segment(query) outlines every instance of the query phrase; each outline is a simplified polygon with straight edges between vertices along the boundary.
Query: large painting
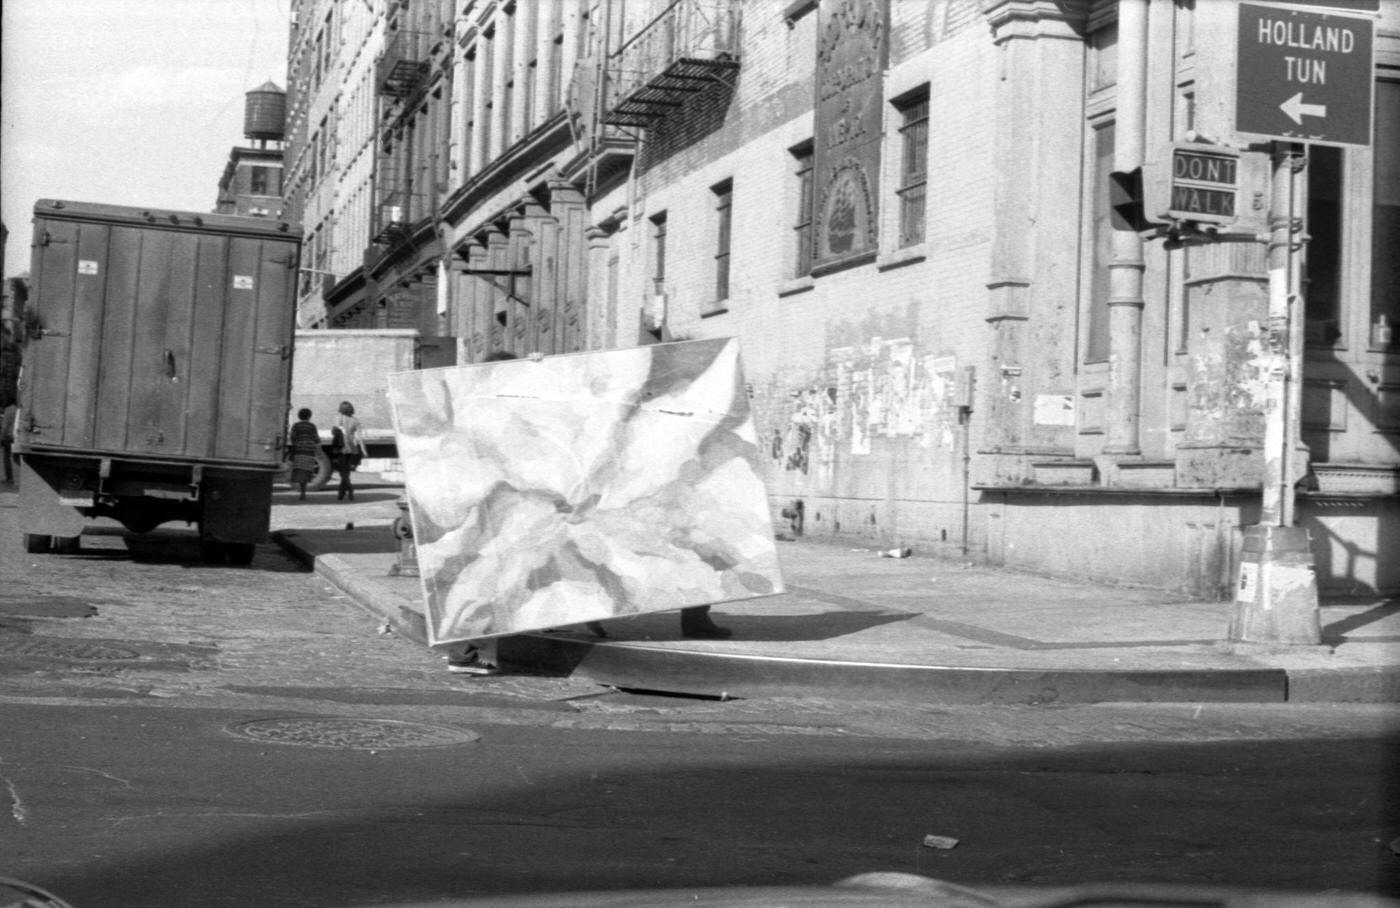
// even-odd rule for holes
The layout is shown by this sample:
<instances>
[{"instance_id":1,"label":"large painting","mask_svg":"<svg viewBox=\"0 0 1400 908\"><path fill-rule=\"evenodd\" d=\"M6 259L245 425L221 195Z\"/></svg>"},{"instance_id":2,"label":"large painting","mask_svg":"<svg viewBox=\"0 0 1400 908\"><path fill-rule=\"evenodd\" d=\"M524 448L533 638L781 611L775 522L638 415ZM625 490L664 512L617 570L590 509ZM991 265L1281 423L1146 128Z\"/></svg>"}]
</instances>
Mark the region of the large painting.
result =
<instances>
[{"instance_id":1,"label":"large painting","mask_svg":"<svg viewBox=\"0 0 1400 908\"><path fill-rule=\"evenodd\" d=\"M391 374L389 388L426 605L430 643L446 643L780 593L783 587L737 341L716 339Z\"/></svg>"}]
</instances>

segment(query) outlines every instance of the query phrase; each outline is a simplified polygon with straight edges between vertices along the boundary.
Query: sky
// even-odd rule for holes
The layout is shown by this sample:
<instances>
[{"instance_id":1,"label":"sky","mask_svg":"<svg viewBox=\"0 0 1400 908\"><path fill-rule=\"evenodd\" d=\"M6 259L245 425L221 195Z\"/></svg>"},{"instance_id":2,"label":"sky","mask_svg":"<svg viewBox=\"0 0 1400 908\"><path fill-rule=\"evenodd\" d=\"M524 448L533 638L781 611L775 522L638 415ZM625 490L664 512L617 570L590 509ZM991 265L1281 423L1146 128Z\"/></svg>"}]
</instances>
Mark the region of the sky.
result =
<instances>
[{"instance_id":1,"label":"sky","mask_svg":"<svg viewBox=\"0 0 1400 908\"><path fill-rule=\"evenodd\" d=\"M231 146L252 144L242 136L245 93L271 80L284 89L290 0L3 0L0 57L0 203L10 236L5 248L4 277L28 272L34 202L49 198L206 212L214 209L220 180Z\"/></svg>"}]
</instances>

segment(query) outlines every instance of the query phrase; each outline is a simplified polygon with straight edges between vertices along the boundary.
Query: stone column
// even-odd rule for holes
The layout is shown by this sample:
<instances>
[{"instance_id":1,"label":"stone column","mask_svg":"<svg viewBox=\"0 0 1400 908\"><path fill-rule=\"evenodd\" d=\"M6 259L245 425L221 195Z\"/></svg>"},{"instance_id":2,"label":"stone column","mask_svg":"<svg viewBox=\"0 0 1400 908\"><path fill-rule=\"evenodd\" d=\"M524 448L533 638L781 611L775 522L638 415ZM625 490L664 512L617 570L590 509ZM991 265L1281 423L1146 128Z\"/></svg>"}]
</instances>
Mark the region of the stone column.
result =
<instances>
[{"instance_id":1,"label":"stone column","mask_svg":"<svg viewBox=\"0 0 1400 908\"><path fill-rule=\"evenodd\" d=\"M511 106L510 128L507 147L521 140L531 127L533 116L533 101L528 92L531 59L534 46L534 32L540 6L536 3L517 3L513 17L512 67L513 95Z\"/></svg>"},{"instance_id":2,"label":"stone column","mask_svg":"<svg viewBox=\"0 0 1400 908\"><path fill-rule=\"evenodd\" d=\"M1035 396L1040 393L1073 394L1075 370L1077 285L1073 268L1065 267L1078 258L1080 188L1077 180L1065 178L1067 162L1082 161L1084 40L1089 3L1037 0L984 0L982 6L1000 51L996 97L994 232L988 278L989 363L978 366L978 408L983 452L993 455L979 460L980 481L1015 484L1032 479L1034 460L1072 457L1075 443L1074 426L1035 424Z\"/></svg>"},{"instance_id":3,"label":"stone column","mask_svg":"<svg viewBox=\"0 0 1400 908\"><path fill-rule=\"evenodd\" d=\"M589 227L585 234L587 246L587 298L589 302L585 319L589 340L588 349L609 349L616 346L616 339L608 328L607 305L607 268L610 234L599 227Z\"/></svg>"},{"instance_id":4,"label":"stone column","mask_svg":"<svg viewBox=\"0 0 1400 908\"><path fill-rule=\"evenodd\" d=\"M491 71L489 66L491 41L479 33L475 45L475 50L470 63L473 75L470 119L472 127L468 157L469 161L467 177L473 176L485 167L488 152L487 141L489 130L489 114Z\"/></svg>"},{"instance_id":5,"label":"stone column","mask_svg":"<svg viewBox=\"0 0 1400 908\"><path fill-rule=\"evenodd\" d=\"M487 155L487 163L500 157L509 143L508 133L509 129L507 84L511 75L511 54L513 43L513 31L514 17L498 10L495 19L495 29L492 41L491 114L490 138Z\"/></svg>"},{"instance_id":6,"label":"stone column","mask_svg":"<svg viewBox=\"0 0 1400 908\"><path fill-rule=\"evenodd\" d=\"M500 274L486 275L490 304L484 308L489 317L490 337L488 352L505 351L521 354L513 345L512 302L504 290L507 285ZM499 273L509 267L508 241L505 234L494 228L487 232L485 269Z\"/></svg>"},{"instance_id":7,"label":"stone column","mask_svg":"<svg viewBox=\"0 0 1400 908\"><path fill-rule=\"evenodd\" d=\"M556 303L556 322L560 324L559 352L573 352L584 349L603 349L601 336L595 337L590 328L592 318L602 310L601 298L593 295L589 284L590 268L596 264L591 257L591 240L587 237L589 213L584 195L573 183L558 180L550 182L551 213L558 225L555 247L557 280Z\"/></svg>"},{"instance_id":8,"label":"stone column","mask_svg":"<svg viewBox=\"0 0 1400 908\"><path fill-rule=\"evenodd\" d=\"M578 60L582 23L582 6L585 0L559 0L561 7L562 46L560 61L560 77L562 85L568 85L573 76L574 70Z\"/></svg>"},{"instance_id":9,"label":"stone column","mask_svg":"<svg viewBox=\"0 0 1400 908\"><path fill-rule=\"evenodd\" d=\"M466 345L467 361L480 362L492 349L493 302L489 292L489 286L483 278L468 272L488 268L488 255L486 247L478 242L472 242L465 248L465 290L463 294L461 307L462 317L460 331Z\"/></svg>"},{"instance_id":10,"label":"stone column","mask_svg":"<svg viewBox=\"0 0 1400 908\"><path fill-rule=\"evenodd\" d=\"M558 221L538 203L530 202L525 205L526 225L533 238L530 260L533 270L530 281L530 300L537 332L535 349L546 355L564 352L561 345L558 268L560 231Z\"/></svg>"},{"instance_id":11,"label":"stone column","mask_svg":"<svg viewBox=\"0 0 1400 908\"><path fill-rule=\"evenodd\" d=\"M527 220L524 211L516 210L508 218L506 269L511 272L496 279L509 293L507 304L511 313L510 319L515 353L522 355L538 351L538 327L534 305L531 275L524 273L531 266L534 237L527 225Z\"/></svg>"},{"instance_id":12,"label":"stone column","mask_svg":"<svg viewBox=\"0 0 1400 908\"><path fill-rule=\"evenodd\" d=\"M474 99L472 63L461 49L453 47L455 56L453 73L451 102L447 128L450 166L446 191L448 195L464 183L470 164L470 149L468 144L467 123L471 119L472 105Z\"/></svg>"},{"instance_id":13,"label":"stone column","mask_svg":"<svg viewBox=\"0 0 1400 908\"><path fill-rule=\"evenodd\" d=\"M1140 456L1141 363L1144 259L1142 238L1134 229L1115 229L1112 236L1112 258L1109 268L1109 372L1107 392L1105 454L1132 457ZM1142 166L1146 116L1147 22L1147 0L1118 0L1117 95L1114 169L1122 173Z\"/></svg>"},{"instance_id":14,"label":"stone column","mask_svg":"<svg viewBox=\"0 0 1400 908\"><path fill-rule=\"evenodd\" d=\"M534 105L531 122L536 126L545 122L557 111L557 105L551 105L551 95L554 91L553 87L559 78L556 68L557 63L552 52L553 40L559 29L560 3L556 1L543 3L537 13L535 42L536 74Z\"/></svg>"}]
</instances>

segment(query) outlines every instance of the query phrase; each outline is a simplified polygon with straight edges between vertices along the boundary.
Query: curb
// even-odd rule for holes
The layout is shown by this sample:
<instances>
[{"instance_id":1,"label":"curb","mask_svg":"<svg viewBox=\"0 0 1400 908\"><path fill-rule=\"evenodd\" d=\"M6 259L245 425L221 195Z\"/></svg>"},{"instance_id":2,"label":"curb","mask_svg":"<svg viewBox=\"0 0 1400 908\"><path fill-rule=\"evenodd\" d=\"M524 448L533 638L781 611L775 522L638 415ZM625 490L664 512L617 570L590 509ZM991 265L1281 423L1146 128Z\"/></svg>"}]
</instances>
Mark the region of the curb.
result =
<instances>
[{"instance_id":1,"label":"curb","mask_svg":"<svg viewBox=\"0 0 1400 908\"><path fill-rule=\"evenodd\" d=\"M898 700L951 705L1047 705L1107 702L1282 702L1287 699L1288 677L1282 669L1145 671L1055 670L913 665L804 659L683 650L632 643L585 642L552 635L523 635L501 645L501 660L581 677L612 687L720 699L811 696L865 700Z\"/></svg>"},{"instance_id":2,"label":"curb","mask_svg":"<svg viewBox=\"0 0 1400 908\"><path fill-rule=\"evenodd\" d=\"M425 617L417 611L401 606L395 607L384 600L372 582L364 580L345 559L335 555L312 555L293 540L294 532L275 531L270 534L270 539L288 554L336 587L365 612L387 623L395 633L425 647L429 645Z\"/></svg>"},{"instance_id":3,"label":"curb","mask_svg":"<svg viewBox=\"0 0 1400 908\"><path fill-rule=\"evenodd\" d=\"M936 704L1063 705L1105 702L1362 703L1400 703L1400 665L1284 668L1274 667L1163 670L1029 669L837 661L739 654L538 633L502 638L500 659L528 671L584 678L606 686L719 699L812 696L860 700L889 699ZM297 544L294 531L274 531L270 538L287 553L335 586L360 608L390 626L396 634L425 647L429 646L424 614L394 601L343 557L332 554L315 556Z\"/></svg>"}]
</instances>

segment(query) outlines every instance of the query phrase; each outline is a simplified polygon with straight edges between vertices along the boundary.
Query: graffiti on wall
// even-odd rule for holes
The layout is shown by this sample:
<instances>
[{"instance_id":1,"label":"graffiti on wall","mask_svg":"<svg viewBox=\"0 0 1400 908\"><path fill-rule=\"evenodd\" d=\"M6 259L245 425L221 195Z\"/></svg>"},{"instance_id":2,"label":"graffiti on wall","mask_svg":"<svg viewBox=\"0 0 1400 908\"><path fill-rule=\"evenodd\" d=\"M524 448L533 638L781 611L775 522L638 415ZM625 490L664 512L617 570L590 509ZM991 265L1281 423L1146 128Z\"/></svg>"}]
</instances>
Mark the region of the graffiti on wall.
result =
<instances>
[{"instance_id":1,"label":"graffiti on wall","mask_svg":"<svg viewBox=\"0 0 1400 908\"><path fill-rule=\"evenodd\" d=\"M807 474L819 485L830 483L840 456L874 454L882 439L905 439L924 449L954 450L957 443L957 409L953 401L958 364L955 356L919 353L913 340L873 338L864 345L832 348L818 378L778 390L769 407L772 428L768 452L775 469Z\"/></svg>"}]
</instances>

